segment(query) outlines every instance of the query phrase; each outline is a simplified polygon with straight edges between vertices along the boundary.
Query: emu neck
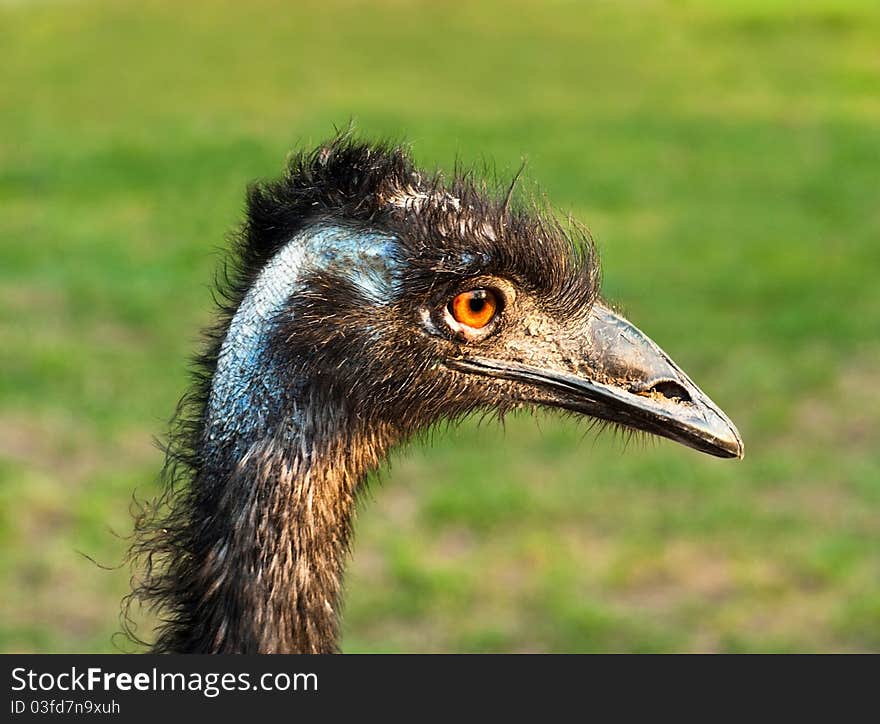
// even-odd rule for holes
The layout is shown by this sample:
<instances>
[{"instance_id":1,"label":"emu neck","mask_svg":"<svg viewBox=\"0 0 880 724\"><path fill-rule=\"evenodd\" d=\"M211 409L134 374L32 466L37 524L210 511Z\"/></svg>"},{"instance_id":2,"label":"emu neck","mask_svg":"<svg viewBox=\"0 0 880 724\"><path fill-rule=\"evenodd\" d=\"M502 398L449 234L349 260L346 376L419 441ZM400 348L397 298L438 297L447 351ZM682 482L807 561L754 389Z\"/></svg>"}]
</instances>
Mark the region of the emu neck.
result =
<instances>
[{"instance_id":1,"label":"emu neck","mask_svg":"<svg viewBox=\"0 0 880 724\"><path fill-rule=\"evenodd\" d=\"M333 267L364 297L382 304L392 296L396 272L391 237L328 225L307 228L289 240L259 272L231 320L219 352L203 420L199 449L195 450L191 489L181 508L184 519L172 536L181 559L169 562L169 584L157 594L170 600L172 616L155 647L159 650L206 652L328 652L337 650L337 617L343 568L348 549L356 489L369 470L378 464L394 437L374 421L369 425L345 409L345 401L314 388L316 373L309 349L298 350L295 339L279 332L279 320L296 318L291 303L302 292L304 274Z\"/></svg>"},{"instance_id":2,"label":"emu neck","mask_svg":"<svg viewBox=\"0 0 880 724\"><path fill-rule=\"evenodd\" d=\"M203 468L194 479L189 574L181 598L183 616L160 647L175 651L245 653L328 653L338 651L338 615L342 577L349 546L356 491L368 470L376 465L384 450L371 441L337 437L334 441L308 447L301 441L270 437L252 443L246 453L226 470Z\"/></svg>"}]
</instances>

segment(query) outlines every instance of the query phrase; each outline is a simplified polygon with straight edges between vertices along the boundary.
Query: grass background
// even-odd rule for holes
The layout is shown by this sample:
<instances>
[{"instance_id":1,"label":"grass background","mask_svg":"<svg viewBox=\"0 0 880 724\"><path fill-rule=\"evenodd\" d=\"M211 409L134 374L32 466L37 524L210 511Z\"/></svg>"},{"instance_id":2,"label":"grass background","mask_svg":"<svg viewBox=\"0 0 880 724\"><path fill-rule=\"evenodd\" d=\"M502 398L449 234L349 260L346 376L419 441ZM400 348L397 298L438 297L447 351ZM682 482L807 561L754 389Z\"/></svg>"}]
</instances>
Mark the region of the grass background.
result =
<instances>
[{"instance_id":1,"label":"grass background","mask_svg":"<svg viewBox=\"0 0 880 724\"><path fill-rule=\"evenodd\" d=\"M78 552L114 566L124 554L132 491L151 492L162 457L153 446L186 384L187 358L211 312L209 287L225 234L240 221L246 181L278 174L291 147L316 143L353 117L363 134L411 140L417 160L431 167L492 158L503 175L529 158L528 172L564 214L570 211L592 228L603 254L605 292L672 354L738 424L748 447L744 462L717 461L666 442L629 445L550 417L510 419L505 430L468 425L397 457L362 509L348 584L343 646L346 651L880 651L880 284L880 5L870 0L633 0L629 2L194 2L0 2L0 649L7 651L112 651L120 597L128 590L128 570L100 570Z\"/></svg>"}]
</instances>

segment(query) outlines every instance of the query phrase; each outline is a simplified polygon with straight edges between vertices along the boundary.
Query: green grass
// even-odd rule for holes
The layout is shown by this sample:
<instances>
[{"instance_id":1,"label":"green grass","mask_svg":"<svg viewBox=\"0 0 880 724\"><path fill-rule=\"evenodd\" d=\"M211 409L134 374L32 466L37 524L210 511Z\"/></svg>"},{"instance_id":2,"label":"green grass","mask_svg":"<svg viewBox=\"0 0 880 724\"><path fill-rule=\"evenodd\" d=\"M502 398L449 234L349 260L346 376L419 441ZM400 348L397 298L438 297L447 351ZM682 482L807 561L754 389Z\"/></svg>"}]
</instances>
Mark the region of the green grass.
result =
<instances>
[{"instance_id":1,"label":"green grass","mask_svg":"<svg viewBox=\"0 0 880 724\"><path fill-rule=\"evenodd\" d=\"M119 600L128 588L128 570L101 570L80 553L112 566L123 557L132 491L151 492L162 458L153 446L186 383L187 356L212 311L208 287L225 234L240 221L244 186L251 179L278 174L291 147L319 141L353 118L364 135L409 139L419 162L432 166L491 159L505 175L529 158L528 172L562 213L572 212L593 229L603 255L605 292L671 353L738 424L748 447L744 462L716 461L666 442L629 445L551 417L512 419L504 430L470 424L396 458L362 509L346 594L345 651L880 651L880 183L880 6L871 0L789 0L478 3L429 2L197 3L2 2L0 9L0 649L8 651L113 650Z\"/></svg>"}]
</instances>

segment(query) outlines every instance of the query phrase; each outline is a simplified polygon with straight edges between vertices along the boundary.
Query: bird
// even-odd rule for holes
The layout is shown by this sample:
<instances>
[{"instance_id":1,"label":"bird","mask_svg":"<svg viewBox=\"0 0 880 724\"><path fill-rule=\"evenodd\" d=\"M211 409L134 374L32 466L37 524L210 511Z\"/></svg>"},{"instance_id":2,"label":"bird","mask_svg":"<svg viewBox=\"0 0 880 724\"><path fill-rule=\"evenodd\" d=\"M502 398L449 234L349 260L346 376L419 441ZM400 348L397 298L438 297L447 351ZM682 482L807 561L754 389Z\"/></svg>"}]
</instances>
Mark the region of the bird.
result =
<instances>
[{"instance_id":1,"label":"bird","mask_svg":"<svg viewBox=\"0 0 880 724\"><path fill-rule=\"evenodd\" d=\"M502 417L513 410L546 408L662 437L721 458L742 458L744 442L733 423L658 346L600 295L598 254L586 228L573 220L561 221L546 201L520 198L514 188L458 166L451 178L416 167L409 145L365 139L344 131L314 148L293 152L282 177L249 185L244 222L233 238L217 285L220 308L194 366L194 381L178 406L167 441L162 493L136 507L131 557L136 571L122 613L132 636L132 603L152 608L158 618L150 650L162 653L337 653L344 569L350 553L355 505L369 473L379 467L390 451L444 421L457 421L479 411Z\"/></svg>"}]
</instances>

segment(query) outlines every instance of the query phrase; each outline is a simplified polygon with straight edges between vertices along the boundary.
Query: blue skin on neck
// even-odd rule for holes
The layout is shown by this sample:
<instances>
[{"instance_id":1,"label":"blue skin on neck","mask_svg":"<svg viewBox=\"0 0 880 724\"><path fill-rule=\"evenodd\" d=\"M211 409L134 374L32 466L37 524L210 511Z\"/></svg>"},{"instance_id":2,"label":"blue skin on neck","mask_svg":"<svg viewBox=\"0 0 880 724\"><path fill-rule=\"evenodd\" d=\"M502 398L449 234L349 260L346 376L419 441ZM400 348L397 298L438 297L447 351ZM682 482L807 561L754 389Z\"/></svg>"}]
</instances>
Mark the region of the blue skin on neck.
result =
<instances>
[{"instance_id":1,"label":"blue skin on neck","mask_svg":"<svg viewBox=\"0 0 880 724\"><path fill-rule=\"evenodd\" d=\"M397 243L392 235L368 232L358 232L338 226L322 225L308 228L293 237L264 267L244 297L231 321L219 354L208 403L207 442L209 449L232 448L236 456L241 457L253 442L268 433L273 420L287 412L290 418L284 421L294 430L301 428L301 412L289 397L290 391L300 387L302 381L281 379L269 345L280 314L286 307L291 297L301 291L304 277L314 271L329 270L351 282L371 304L387 304L396 294L399 264L396 255Z\"/></svg>"}]
</instances>

